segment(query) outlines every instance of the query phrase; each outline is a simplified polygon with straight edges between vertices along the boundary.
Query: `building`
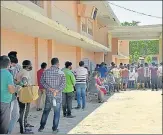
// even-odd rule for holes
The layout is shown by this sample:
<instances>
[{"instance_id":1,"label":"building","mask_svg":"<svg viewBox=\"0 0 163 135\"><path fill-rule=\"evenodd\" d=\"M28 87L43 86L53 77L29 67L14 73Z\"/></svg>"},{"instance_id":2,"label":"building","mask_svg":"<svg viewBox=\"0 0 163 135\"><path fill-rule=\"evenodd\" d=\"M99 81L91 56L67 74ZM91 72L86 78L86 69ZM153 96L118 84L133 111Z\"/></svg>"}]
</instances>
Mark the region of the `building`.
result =
<instances>
[{"instance_id":1,"label":"building","mask_svg":"<svg viewBox=\"0 0 163 135\"><path fill-rule=\"evenodd\" d=\"M60 61L61 68L64 67L64 62L70 60L73 64L73 68L77 68L79 61L86 60L90 69L94 64L104 62L109 63L114 62L118 64L122 62L127 64L129 61L129 48L129 44L128 40L138 39L143 37L143 39L148 37L146 33L138 34L145 31L152 34L150 35L149 39L158 37L162 28L152 27L150 26L144 29L142 28L136 27L121 27L118 19L112 10L107 1L36 1L1 1L1 55L6 54L11 51L17 51L20 64L23 60L28 59L32 61L33 67L33 82L36 83L36 72L40 67L41 62L47 62L49 67L51 58L58 57ZM162 36L160 36L160 47L162 47ZM160 60L162 56L162 49L160 50ZM156 33L152 33L153 31Z\"/></svg>"},{"instance_id":2,"label":"building","mask_svg":"<svg viewBox=\"0 0 163 135\"><path fill-rule=\"evenodd\" d=\"M110 6L103 1L93 1L95 2L87 1L24 1L2 1L1 6L1 53L2 55L6 54L10 51L17 51L20 64L23 60L28 59L32 61L33 67L33 71L34 84L36 79L36 72L40 67L41 62L47 62L50 67L50 61L52 57L58 57L60 61L61 67L64 67L64 62L68 60L72 61L73 65L73 69L77 67L80 60L87 59L93 63L100 63L104 61L112 61L112 50L117 51L117 47L114 47L114 41L108 33L109 26L119 26L119 21L111 9Z\"/></svg>"}]
</instances>

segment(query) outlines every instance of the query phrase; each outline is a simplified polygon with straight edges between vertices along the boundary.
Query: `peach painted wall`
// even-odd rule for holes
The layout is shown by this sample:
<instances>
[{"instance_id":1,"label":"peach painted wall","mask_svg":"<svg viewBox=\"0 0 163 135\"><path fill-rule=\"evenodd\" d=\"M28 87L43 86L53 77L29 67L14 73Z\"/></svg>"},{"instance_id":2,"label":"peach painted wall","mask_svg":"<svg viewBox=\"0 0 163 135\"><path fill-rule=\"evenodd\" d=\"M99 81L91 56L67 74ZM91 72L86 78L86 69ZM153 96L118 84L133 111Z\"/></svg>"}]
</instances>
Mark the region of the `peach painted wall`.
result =
<instances>
[{"instance_id":1,"label":"peach painted wall","mask_svg":"<svg viewBox=\"0 0 163 135\"><path fill-rule=\"evenodd\" d=\"M78 30L78 25L77 10L77 1L52 1L52 19L59 22L61 24L72 30L77 32Z\"/></svg>"},{"instance_id":2,"label":"peach painted wall","mask_svg":"<svg viewBox=\"0 0 163 135\"><path fill-rule=\"evenodd\" d=\"M46 40L39 38L38 41L38 69L40 69L42 63L44 62L48 63L48 53L47 40Z\"/></svg>"},{"instance_id":3,"label":"peach painted wall","mask_svg":"<svg viewBox=\"0 0 163 135\"><path fill-rule=\"evenodd\" d=\"M104 53L95 53L95 63L97 64L101 64L99 63L104 62Z\"/></svg>"},{"instance_id":4,"label":"peach painted wall","mask_svg":"<svg viewBox=\"0 0 163 135\"><path fill-rule=\"evenodd\" d=\"M105 28L101 28L99 29L100 26L97 25L94 29L94 40L102 44L103 44L103 45L108 47L108 28L104 27Z\"/></svg>"},{"instance_id":5,"label":"peach painted wall","mask_svg":"<svg viewBox=\"0 0 163 135\"><path fill-rule=\"evenodd\" d=\"M66 61L71 61L73 65L72 65L74 70L75 67L76 69L76 47L72 46L68 46L67 44L67 46L62 44L60 44L56 42L56 43L53 44L53 52L52 56L55 57L59 58L60 64L60 68L62 68L66 66L64 65Z\"/></svg>"},{"instance_id":6,"label":"peach painted wall","mask_svg":"<svg viewBox=\"0 0 163 135\"><path fill-rule=\"evenodd\" d=\"M33 81L34 84L35 82L35 71L36 73L35 66L35 53L34 38L32 37L27 36L20 33L18 33L4 29L1 29L1 55L6 55L11 51L16 51L18 52L17 57L18 55L19 64L22 65L23 60L29 60L31 61L33 65L33 69L31 73Z\"/></svg>"},{"instance_id":7,"label":"peach painted wall","mask_svg":"<svg viewBox=\"0 0 163 135\"><path fill-rule=\"evenodd\" d=\"M94 52L91 52L84 49L82 49L82 59L87 58L92 61L95 62L95 57Z\"/></svg>"},{"instance_id":8,"label":"peach painted wall","mask_svg":"<svg viewBox=\"0 0 163 135\"><path fill-rule=\"evenodd\" d=\"M123 42L119 41L118 51L124 55L127 56L129 56L129 41L124 40L122 41Z\"/></svg>"},{"instance_id":9,"label":"peach painted wall","mask_svg":"<svg viewBox=\"0 0 163 135\"><path fill-rule=\"evenodd\" d=\"M112 56L113 55L117 55L118 49L118 38L112 38L112 52L108 52L108 53L105 57L106 64L107 63L111 63L113 61Z\"/></svg>"}]
</instances>

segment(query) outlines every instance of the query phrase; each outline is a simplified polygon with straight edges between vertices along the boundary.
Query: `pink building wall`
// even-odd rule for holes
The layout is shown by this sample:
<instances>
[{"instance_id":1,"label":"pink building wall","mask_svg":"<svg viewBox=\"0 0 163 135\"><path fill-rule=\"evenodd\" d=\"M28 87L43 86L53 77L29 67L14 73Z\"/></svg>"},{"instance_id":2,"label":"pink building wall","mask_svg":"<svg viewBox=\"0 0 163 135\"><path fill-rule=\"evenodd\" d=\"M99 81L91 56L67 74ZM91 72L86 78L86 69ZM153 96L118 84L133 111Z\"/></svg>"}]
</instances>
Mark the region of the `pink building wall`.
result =
<instances>
[{"instance_id":1,"label":"pink building wall","mask_svg":"<svg viewBox=\"0 0 163 135\"><path fill-rule=\"evenodd\" d=\"M13 32L5 29L1 29L1 55L7 55L11 50L13 51L17 51L18 53L18 55L19 63L22 64L23 60L31 60L32 64L35 65L35 53L34 38L29 36L28 36L18 33ZM32 77L35 78L35 74L36 70L34 65L32 72ZM33 83L35 83L35 79L33 79Z\"/></svg>"}]
</instances>

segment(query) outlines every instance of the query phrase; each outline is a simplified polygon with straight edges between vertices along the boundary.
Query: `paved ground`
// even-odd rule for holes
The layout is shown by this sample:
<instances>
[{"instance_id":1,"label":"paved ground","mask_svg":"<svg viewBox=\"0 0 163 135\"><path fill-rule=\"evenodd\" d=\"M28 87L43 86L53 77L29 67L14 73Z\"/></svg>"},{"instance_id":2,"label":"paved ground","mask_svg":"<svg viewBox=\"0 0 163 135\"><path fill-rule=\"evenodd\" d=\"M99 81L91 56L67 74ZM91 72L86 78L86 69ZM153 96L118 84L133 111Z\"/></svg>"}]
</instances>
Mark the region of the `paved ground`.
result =
<instances>
[{"instance_id":1,"label":"paved ground","mask_svg":"<svg viewBox=\"0 0 163 135\"><path fill-rule=\"evenodd\" d=\"M87 108L85 111L79 110L73 110L73 114L77 116L77 117L73 119L69 119L61 117L59 128L61 134L94 134L92 133L101 134L162 134L162 100L161 91L138 91L128 91L124 92L116 93L110 98L105 103L101 104L93 102L87 104ZM35 124L34 132L37 133L42 112L37 112L32 108L31 115L29 118L30 123ZM51 130L53 113L51 111L46 127L43 133L44 134L52 133ZM14 133L18 133L18 124ZM73 105L76 106L76 101L74 101Z\"/></svg>"}]
</instances>

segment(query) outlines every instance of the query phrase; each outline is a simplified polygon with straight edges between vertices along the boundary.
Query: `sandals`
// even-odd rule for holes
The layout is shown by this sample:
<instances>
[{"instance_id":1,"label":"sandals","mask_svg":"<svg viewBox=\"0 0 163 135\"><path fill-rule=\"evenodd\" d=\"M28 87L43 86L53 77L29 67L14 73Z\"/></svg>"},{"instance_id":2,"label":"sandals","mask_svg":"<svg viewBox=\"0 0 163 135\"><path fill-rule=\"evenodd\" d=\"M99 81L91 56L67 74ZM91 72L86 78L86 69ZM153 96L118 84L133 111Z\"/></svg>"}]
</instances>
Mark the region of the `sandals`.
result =
<instances>
[{"instance_id":1,"label":"sandals","mask_svg":"<svg viewBox=\"0 0 163 135\"><path fill-rule=\"evenodd\" d=\"M41 111L43 109L41 108L37 108L37 111Z\"/></svg>"}]
</instances>

